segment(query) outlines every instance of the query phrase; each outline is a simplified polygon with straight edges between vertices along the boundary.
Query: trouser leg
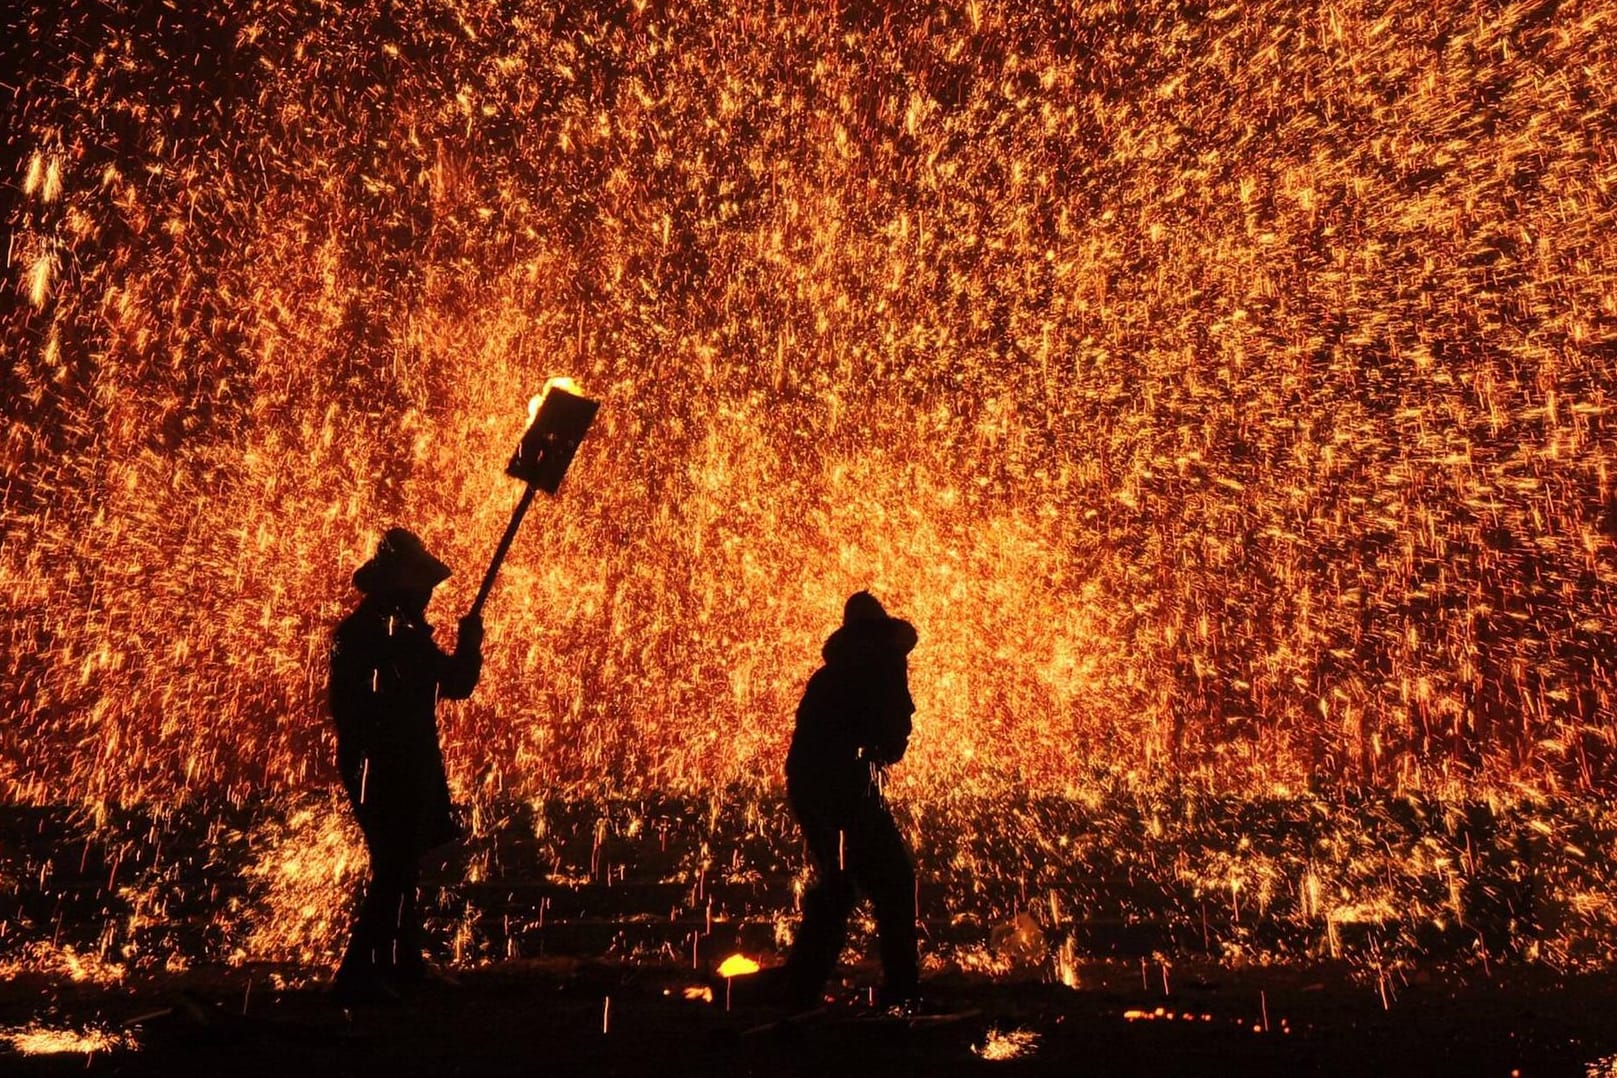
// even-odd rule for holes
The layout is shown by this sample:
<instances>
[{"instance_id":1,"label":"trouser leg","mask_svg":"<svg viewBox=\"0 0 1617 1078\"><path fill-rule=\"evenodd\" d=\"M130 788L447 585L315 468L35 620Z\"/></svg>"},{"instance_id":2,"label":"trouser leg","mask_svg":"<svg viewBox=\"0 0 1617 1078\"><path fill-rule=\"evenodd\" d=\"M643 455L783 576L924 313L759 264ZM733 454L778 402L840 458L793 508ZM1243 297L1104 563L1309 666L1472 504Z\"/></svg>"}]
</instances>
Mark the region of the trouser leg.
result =
<instances>
[{"instance_id":1,"label":"trouser leg","mask_svg":"<svg viewBox=\"0 0 1617 1078\"><path fill-rule=\"evenodd\" d=\"M418 867L411 843L393 834L366 832L370 864L370 875L339 974L342 978L365 972L386 972L395 966L404 947L418 945L419 929L417 925L416 890Z\"/></svg>"},{"instance_id":2,"label":"trouser leg","mask_svg":"<svg viewBox=\"0 0 1617 1078\"><path fill-rule=\"evenodd\" d=\"M786 978L789 992L796 1003L807 1004L814 1001L832 975L845 940L847 920L857 896L842 856L843 839L840 829L799 810L799 816L816 870L816 882L803 895L803 918L786 965Z\"/></svg>"},{"instance_id":3,"label":"trouser leg","mask_svg":"<svg viewBox=\"0 0 1617 1078\"><path fill-rule=\"evenodd\" d=\"M389 975L400 969L413 969L421 964L420 943L421 931L418 898L419 863L412 847L406 846L393 852L387 867L388 878L384 890L390 904L384 911L386 919L380 930L383 934L377 964Z\"/></svg>"},{"instance_id":4,"label":"trouser leg","mask_svg":"<svg viewBox=\"0 0 1617 1078\"><path fill-rule=\"evenodd\" d=\"M393 950L395 970L405 979L418 979L426 969L423 952L424 936L420 903L419 860L412 855L406 867Z\"/></svg>"},{"instance_id":5,"label":"trouser leg","mask_svg":"<svg viewBox=\"0 0 1617 1078\"><path fill-rule=\"evenodd\" d=\"M846 856L854 884L870 898L874 907L883 972L883 995L894 1001L916 996L919 982L914 869L906 843L886 808L878 803L860 815L857 826L850 828Z\"/></svg>"}]
</instances>

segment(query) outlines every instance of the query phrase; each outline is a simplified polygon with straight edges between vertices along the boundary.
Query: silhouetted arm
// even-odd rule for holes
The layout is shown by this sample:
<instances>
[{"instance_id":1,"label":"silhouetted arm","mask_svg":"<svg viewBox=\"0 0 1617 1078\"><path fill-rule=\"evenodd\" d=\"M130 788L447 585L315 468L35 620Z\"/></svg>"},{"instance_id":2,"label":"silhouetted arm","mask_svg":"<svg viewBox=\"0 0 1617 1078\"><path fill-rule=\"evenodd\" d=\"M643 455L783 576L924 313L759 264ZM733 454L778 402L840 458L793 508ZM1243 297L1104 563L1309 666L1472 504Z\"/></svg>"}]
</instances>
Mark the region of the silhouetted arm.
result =
<instances>
[{"instance_id":1,"label":"silhouetted arm","mask_svg":"<svg viewBox=\"0 0 1617 1078\"><path fill-rule=\"evenodd\" d=\"M890 656L881 661L876 722L876 742L874 748L879 763L885 766L899 762L905 754L912 729L912 716L915 709L908 685L908 669L907 656L917 643L918 637L915 628L906 621L895 619L890 622L892 636Z\"/></svg>"},{"instance_id":2,"label":"silhouetted arm","mask_svg":"<svg viewBox=\"0 0 1617 1078\"><path fill-rule=\"evenodd\" d=\"M456 649L453 655L443 656L438 681L440 698L459 700L469 697L479 680L482 663L481 649L483 630L481 619L474 615L467 615L459 624Z\"/></svg>"},{"instance_id":3,"label":"silhouetted arm","mask_svg":"<svg viewBox=\"0 0 1617 1078\"><path fill-rule=\"evenodd\" d=\"M885 766L899 762L905 754L912 727L913 701L908 689L906 667L901 661L883 679L880 707L876 716L876 739L873 747L877 762Z\"/></svg>"}]
</instances>

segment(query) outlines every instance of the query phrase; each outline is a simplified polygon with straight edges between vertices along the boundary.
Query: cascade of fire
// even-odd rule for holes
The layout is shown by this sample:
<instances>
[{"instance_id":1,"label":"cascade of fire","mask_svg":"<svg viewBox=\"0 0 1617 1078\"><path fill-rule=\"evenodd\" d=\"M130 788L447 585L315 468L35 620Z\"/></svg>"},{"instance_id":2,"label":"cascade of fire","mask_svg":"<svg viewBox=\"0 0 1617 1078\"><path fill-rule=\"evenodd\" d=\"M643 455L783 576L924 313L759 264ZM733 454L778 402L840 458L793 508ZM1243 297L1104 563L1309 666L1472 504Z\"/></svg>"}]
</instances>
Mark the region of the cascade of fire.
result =
<instances>
[{"instance_id":1,"label":"cascade of fire","mask_svg":"<svg viewBox=\"0 0 1617 1078\"><path fill-rule=\"evenodd\" d=\"M538 505L489 605L488 666L474 699L442 710L445 753L460 796L714 786L777 774L794 702L848 593L867 586L921 632L912 661L918 732L901 776L909 790L1077 789L1097 772L1249 788L1611 787L1617 574L1613 396L1617 351L1617 12L1606 0L1068 4L372 3L25 3L10 16L3 208L8 233L0 389L0 799L23 802L268 795L330 781L323 697L328 632L354 598L348 578L389 524L412 526L456 571L432 607L444 625L465 608L518 492L500 470L546 377L567 373L604 407L557 500Z\"/></svg>"}]
</instances>

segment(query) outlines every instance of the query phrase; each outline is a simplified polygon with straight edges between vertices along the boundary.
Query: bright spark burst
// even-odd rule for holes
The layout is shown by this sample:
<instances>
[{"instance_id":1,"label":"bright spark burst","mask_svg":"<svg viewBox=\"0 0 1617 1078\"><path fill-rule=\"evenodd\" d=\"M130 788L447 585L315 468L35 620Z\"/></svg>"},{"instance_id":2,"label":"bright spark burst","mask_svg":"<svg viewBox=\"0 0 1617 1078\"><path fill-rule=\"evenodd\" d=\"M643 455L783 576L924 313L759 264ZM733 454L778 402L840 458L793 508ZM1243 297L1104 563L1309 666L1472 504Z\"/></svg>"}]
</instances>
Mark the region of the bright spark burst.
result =
<instances>
[{"instance_id":1,"label":"bright spark burst","mask_svg":"<svg viewBox=\"0 0 1617 1078\"><path fill-rule=\"evenodd\" d=\"M1004 1031L992 1028L987 1031L984 1044L972 1046L972 1052L987 1061L1004 1061L1029 1056L1036 1050L1040 1034L1028 1029L1017 1029Z\"/></svg>"}]
</instances>

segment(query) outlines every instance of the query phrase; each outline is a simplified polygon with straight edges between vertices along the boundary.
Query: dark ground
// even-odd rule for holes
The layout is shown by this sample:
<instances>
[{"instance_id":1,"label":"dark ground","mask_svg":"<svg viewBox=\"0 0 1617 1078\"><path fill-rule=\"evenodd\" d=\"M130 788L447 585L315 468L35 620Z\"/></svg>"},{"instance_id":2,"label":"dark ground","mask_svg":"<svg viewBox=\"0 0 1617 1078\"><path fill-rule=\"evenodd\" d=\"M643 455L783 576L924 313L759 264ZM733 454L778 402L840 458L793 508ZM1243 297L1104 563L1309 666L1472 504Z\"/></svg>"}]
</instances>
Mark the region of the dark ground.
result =
<instances>
[{"instance_id":1,"label":"dark ground","mask_svg":"<svg viewBox=\"0 0 1617 1078\"><path fill-rule=\"evenodd\" d=\"M1462 1075L1616 1077L1617 993L1610 858L1585 855L1617 847L1617 819L1604 804L1560 803L1502 810L1401 799L1346 807L1306 801L1156 799L1121 794L1098 804L1023 799L914 818L928 992L939 1005L970 1017L922 1026L862 1019L859 998L879 977L870 965L846 966L834 1020L761 1028L780 1016L736 993L731 1005L687 1001L683 993L736 949L779 962L778 925L790 925L803 858L784 807L769 800L570 802L503 806L424 879L434 958L458 966L459 987L433 989L398 1007L344 1012L322 988L347 886L321 864L340 806L122 811L98 822L70 809L0 808L0 1075L808 1075L1001 1073L1118 1076ZM21 1056L6 1035L32 1026L129 1032L136 1049ZM1024 909L1041 924L1038 954L1016 973L995 933ZM1380 903L1375 921L1326 918L1302 880L1336 902ZM994 1062L977 1054L994 1032L1038 1037L1018 1058ZM270 965L251 934L280 927L296 960ZM870 951L869 924L858 922L846 960ZM1077 989L1052 982L1075 967ZM333 919L309 922L305 904ZM1228 879L1247 881L1234 902Z\"/></svg>"},{"instance_id":2,"label":"dark ground","mask_svg":"<svg viewBox=\"0 0 1617 1078\"><path fill-rule=\"evenodd\" d=\"M1169 994L1163 994L1160 969L1116 962L1083 966L1081 987L957 975L930 982L934 999L952 1009L981 1011L960 1021L911 1027L892 1021L822 1021L759 1029L779 1015L756 1004L686 1001L682 989L701 983L687 969L557 959L504 962L464 973L457 987L434 987L400 1006L344 1011L318 987L275 990L275 969L196 970L106 989L18 979L0 989L0 1025L13 1030L35 1020L58 1027L127 1026L141 1042L137 1050L42 1056L0 1055L0 1072L9 1075L530 1075L537 1074L886 1075L978 1073L1139 1076L1216 1075L1603 1075L1617 1073L1605 1059L1617 1053L1617 979L1608 974L1560 978L1535 970L1476 972L1415 971L1390 984L1387 1008L1378 990L1336 968L1230 970L1180 963L1172 968ZM1031 1030L1039 1041L1018 1059L991 1062L976 1055L991 1031ZM866 1014L845 989L839 1019ZM855 983L875 976L863 967L849 971Z\"/></svg>"}]
</instances>

